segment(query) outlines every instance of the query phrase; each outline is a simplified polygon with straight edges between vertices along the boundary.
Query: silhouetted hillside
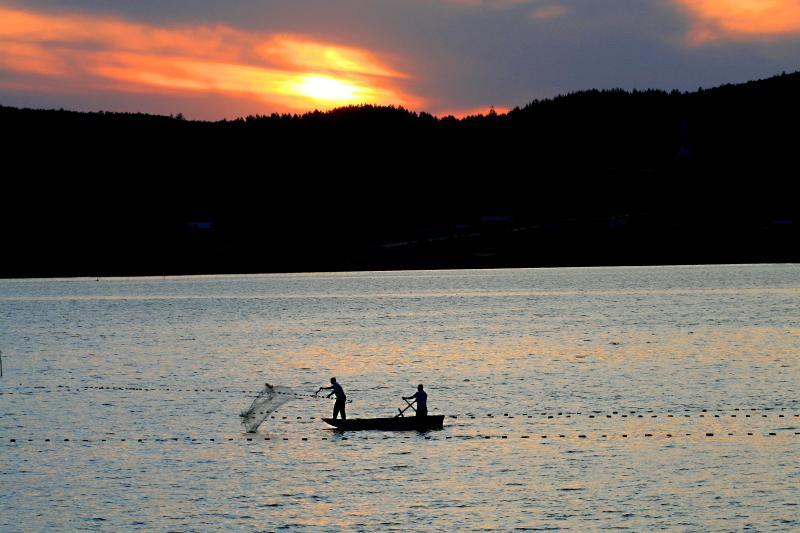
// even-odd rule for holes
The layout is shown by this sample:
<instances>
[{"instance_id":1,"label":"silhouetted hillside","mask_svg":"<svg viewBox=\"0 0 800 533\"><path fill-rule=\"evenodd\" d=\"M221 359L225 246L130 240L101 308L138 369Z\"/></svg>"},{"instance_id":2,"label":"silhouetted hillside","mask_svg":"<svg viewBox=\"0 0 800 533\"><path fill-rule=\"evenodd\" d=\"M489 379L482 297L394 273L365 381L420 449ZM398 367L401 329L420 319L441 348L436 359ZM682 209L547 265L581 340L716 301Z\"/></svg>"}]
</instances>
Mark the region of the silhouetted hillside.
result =
<instances>
[{"instance_id":1,"label":"silhouetted hillside","mask_svg":"<svg viewBox=\"0 0 800 533\"><path fill-rule=\"evenodd\" d=\"M1 276L195 272L225 272L383 268L770 261L798 261L797 203L793 195L799 110L800 73L688 93L656 91L585 91L534 102L506 113L455 119L389 107L361 106L297 115L253 116L232 121L206 122L143 114L28 110L0 107L0 124L4 140L4 190L1 217L3 245Z\"/></svg>"}]
</instances>

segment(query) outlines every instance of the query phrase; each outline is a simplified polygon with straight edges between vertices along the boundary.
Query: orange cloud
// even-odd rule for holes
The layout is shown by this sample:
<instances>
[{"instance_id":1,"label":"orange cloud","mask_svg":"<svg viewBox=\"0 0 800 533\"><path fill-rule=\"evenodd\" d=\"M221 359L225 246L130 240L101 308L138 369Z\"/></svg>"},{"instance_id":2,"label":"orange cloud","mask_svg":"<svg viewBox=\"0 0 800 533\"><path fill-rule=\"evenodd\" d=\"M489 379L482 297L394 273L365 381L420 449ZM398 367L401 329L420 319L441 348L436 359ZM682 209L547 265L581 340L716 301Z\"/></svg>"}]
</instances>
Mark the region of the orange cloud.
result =
<instances>
[{"instance_id":1,"label":"orange cloud","mask_svg":"<svg viewBox=\"0 0 800 533\"><path fill-rule=\"evenodd\" d=\"M76 14L53 14L0 7L0 69L26 75L28 80L38 77L42 83L28 81L30 90L42 90L56 82L64 87L134 92L203 93L260 101L271 111L299 111L362 103L419 106L421 101L401 88L402 81L410 77L387 65L370 51L318 41L302 36L281 34L268 36L253 34L222 26L165 28L134 23L115 18Z\"/></svg>"},{"instance_id":2,"label":"orange cloud","mask_svg":"<svg viewBox=\"0 0 800 533\"><path fill-rule=\"evenodd\" d=\"M293 65L298 68L325 71L338 70L368 75L398 78L406 78L406 75L391 69L377 61L375 57L368 53L358 49L339 46L335 47L305 40L301 40L288 35L277 35L258 50L264 58L280 59L285 64Z\"/></svg>"},{"instance_id":3,"label":"orange cloud","mask_svg":"<svg viewBox=\"0 0 800 533\"><path fill-rule=\"evenodd\" d=\"M796 0L676 0L674 1L694 19L694 26L690 35L690 40L694 45L721 39L748 39L771 38L800 33L800 1Z\"/></svg>"},{"instance_id":4,"label":"orange cloud","mask_svg":"<svg viewBox=\"0 0 800 533\"><path fill-rule=\"evenodd\" d=\"M542 21L547 21L563 17L569 14L570 10L567 6L558 4L551 4L542 6L532 11L530 16L535 20Z\"/></svg>"}]
</instances>

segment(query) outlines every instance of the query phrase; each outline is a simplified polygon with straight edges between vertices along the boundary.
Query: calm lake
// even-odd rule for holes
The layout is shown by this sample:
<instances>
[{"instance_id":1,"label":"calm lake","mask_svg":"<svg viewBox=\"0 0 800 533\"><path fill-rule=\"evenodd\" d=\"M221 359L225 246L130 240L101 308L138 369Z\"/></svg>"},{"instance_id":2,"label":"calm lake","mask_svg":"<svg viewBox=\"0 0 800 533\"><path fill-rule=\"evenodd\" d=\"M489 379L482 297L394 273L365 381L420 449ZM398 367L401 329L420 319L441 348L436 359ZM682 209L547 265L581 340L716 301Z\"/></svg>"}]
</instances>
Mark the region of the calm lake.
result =
<instances>
[{"instance_id":1,"label":"calm lake","mask_svg":"<svg viewBox=\"0 0 800 533\"><path fill-rule=\"evenodd\" d=\"M786 530L800 530L800 265L711 266L435 271L365 273L0 281L0 343L4 375L0 380L0 531L97 529L110 531L475 529ZM348 417L393 416L420 382L426 385L430 414L446 414L444 430L425 433L333 432L318 418L331 415L332 401L308 396L335 375L350 398ZM278 409L255 434L244 434L239 416L265 382L291 387L297 397Z\"/></svg>"}]
</instances>

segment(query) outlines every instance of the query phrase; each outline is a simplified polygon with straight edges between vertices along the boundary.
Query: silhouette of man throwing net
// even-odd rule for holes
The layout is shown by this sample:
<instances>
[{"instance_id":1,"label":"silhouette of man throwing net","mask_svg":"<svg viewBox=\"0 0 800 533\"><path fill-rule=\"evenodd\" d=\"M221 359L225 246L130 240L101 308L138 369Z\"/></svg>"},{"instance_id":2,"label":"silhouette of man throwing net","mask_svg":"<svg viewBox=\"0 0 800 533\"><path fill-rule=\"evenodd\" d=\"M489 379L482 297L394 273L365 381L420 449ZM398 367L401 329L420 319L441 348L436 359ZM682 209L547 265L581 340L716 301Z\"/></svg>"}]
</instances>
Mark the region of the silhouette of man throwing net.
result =
<instances>
[{"instance_id":1,"label":"silhouette of man throwing net","mask_svg":"<svg viewBox=\"0 0 800 533\"><path fill-rule=\"evenodd\" d=\"M333 419L337 419L337 414L341 413L341 419L346 421L345 403L346 405L346 396L344 391L340 384L338 384L335 377L331 377L330 380L331 386L327 387L321 387L316 391L315 395L324 390L331 390L332 392L326 396L329 398L333 395L337 396L333 409Z\"/></svg>"}]
</instances>

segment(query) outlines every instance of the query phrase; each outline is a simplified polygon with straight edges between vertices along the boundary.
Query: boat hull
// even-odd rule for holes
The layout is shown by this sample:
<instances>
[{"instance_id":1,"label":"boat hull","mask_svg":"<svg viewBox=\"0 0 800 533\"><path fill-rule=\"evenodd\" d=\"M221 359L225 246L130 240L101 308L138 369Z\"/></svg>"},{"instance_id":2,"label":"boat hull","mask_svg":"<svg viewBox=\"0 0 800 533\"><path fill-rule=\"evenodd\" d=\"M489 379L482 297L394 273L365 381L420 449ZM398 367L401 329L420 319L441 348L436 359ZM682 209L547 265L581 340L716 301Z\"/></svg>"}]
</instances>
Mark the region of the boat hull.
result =
<instances>
[{"instance_id":1,"label":"boat hull","mask_svg":"<svg viewBox=\"0 0 800 533\"><path fill-rule=\"evenodd\" d=\"M351 419L343 420L339 419L323 418L323 421L339 430L346 431L374 430L391 431L424 431L436 429L442 429L443 425L444 415L430 415L425 417L404 417L361 419Z\"/></svg>"}]
</instances>

